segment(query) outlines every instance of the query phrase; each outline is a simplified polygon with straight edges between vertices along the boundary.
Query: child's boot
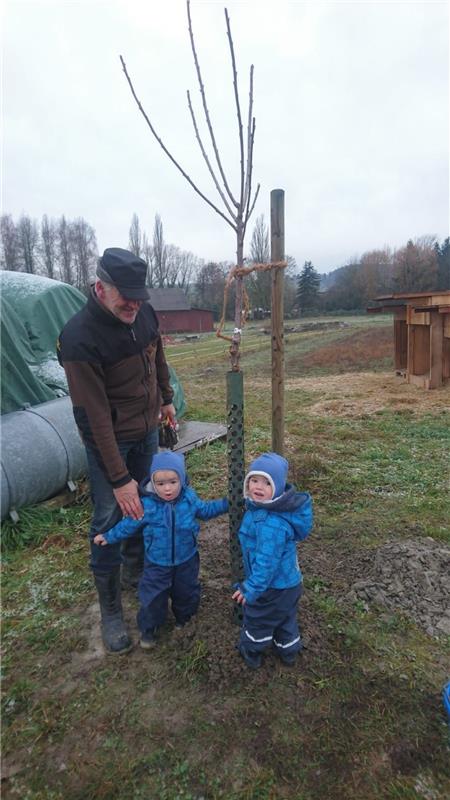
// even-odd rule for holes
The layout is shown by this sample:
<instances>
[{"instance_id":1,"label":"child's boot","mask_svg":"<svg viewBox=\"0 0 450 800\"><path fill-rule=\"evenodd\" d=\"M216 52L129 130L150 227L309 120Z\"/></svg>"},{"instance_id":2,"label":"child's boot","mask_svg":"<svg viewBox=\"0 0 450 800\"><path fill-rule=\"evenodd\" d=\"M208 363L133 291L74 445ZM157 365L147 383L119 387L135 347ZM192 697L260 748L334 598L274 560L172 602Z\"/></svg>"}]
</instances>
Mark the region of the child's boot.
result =
<instances>
[{"instance_id":1,"label":"child's boot","mask_svg":"<svg viewBox=\"0 0 450 800\"><path fill-rule=\"evenodd\" d=\"M249 650L242 645L238 645L238 649L241 656L244 660L248 667L255 670L260 668L262 664L262 654L259 652Z\"/></svg>"},{"instance_id":2,"label":"child's boot","mask_svg":"<svg viewBox=\"0 0 450 800\"><path fill-rule=\"evenodd\" d=\"M156 628L154 628L141 634L140 641L140 647L144 650L149 650L156 646L157 641L156 638Z\"/></svg>"},{"instance_id":3,"label":"child's boot","mask_svg":"<svg viewBox=\"0 0 450 800\"><path fill-rule=\"evenodd\" d=\"M174 630L174 634L178 635L182 633L185 627L185 623L183 623L177 622L174 627L173 632Z\"/></svg>"},{"instance_id":4,"label":"child's boot","mask_svg":"<svg viewBox=\"0 0 450 800\"><path fill-rule=\"evenodd\" d=\"M179 633L183 631L183 630L188 624L192 618L193 617L189 617L186 619L182 620L176 619L175 623L174 630L175 633Z\"/></svg>"},{"instance_id":5,"label":"child's boot","mask_svg":"<svg viewBox=\"0 0 450 800\"><path fill-rule=\"evenodd\" d=\"M296 662L296 654L294 653L288 654L284 654L280 653L280 659L282 663L288 666L293 666Z\"/></svg>"}]
</instances>

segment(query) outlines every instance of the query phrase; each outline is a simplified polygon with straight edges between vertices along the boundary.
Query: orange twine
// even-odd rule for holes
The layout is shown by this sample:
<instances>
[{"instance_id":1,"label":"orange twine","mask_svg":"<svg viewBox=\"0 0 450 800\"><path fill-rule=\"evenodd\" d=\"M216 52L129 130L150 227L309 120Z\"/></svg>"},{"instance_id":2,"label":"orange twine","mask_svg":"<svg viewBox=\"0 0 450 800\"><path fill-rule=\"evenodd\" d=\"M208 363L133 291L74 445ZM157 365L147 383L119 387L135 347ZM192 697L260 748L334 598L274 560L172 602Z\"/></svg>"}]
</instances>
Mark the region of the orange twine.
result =
<instances>
[{"instance_id":1,"label":"orange twine","mask_svg":"<svg viewBox=\"0 0 450 800\"><path fill-rule=\"evenodd\" d=\"M225 284L222 316L218 325L216 332L216 336L230 342L236 341L233 338L222 334L222 329L225 323L225 318L228 295L228 290L233 280L238 277L243 277L255 271L267 271L273 269L287 268L287 261L281 261L270 263L255 263L248 267L240 266L236 265L230 268ZM243 285L243 293L242 297L243 307L241 311L241 328L243 328L247 319L249 310L249 300L247 292Z\"/></svg>"}]
</instances>

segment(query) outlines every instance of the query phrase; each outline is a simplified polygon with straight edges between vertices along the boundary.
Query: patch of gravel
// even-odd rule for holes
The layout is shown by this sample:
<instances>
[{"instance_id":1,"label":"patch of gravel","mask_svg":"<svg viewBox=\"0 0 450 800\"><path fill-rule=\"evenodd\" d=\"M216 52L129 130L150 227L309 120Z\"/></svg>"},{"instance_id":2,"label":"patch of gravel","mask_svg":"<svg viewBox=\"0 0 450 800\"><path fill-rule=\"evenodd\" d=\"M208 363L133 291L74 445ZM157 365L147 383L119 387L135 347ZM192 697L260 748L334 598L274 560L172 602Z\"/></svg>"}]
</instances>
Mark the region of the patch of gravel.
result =
<instances>
[{"instance_id":1,"label":"patch of gravel","mask_svg":"<svg viewBox=\"0 0 450 800\"><path fill-rule=\"evenodd\" d=\"M374 603L394 611L401 611L409 616L431 636L450 635L450 547L429 537L419 541L412 540L389 542L379 548L367 563L367 573L365 578L357 580L347 596L352 601L361 600L367 604Z\"/></svg>"}]
</instances>

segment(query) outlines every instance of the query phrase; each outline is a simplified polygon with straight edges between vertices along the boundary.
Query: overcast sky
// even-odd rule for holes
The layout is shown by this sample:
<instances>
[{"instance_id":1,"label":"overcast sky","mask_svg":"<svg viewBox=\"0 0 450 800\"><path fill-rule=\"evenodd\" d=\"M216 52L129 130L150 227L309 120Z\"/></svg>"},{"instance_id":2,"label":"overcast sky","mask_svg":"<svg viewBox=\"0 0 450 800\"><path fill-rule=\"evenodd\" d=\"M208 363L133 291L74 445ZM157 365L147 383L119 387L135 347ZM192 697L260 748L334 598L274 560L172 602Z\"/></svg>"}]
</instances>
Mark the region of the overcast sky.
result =
<instances>
[{"instance_id":1,"label":"overcast sky","mask_svg":"<svg viewBox=\"0 0 450 800\"><path fill-rule=\"evenodd\" d=\"M435 234L441 240L449 235L449 13L447 2L343 2L234 1L191 0L191 13L208 103L228 179L237 194L239 159L237 125L223 7L229 8L243 110L246 119L249 68L254 63L256 129L253 182L262 184L247 238L247 254L254 220L262 212L270 220L270 190L285 189L286 250L300 265L310 259L320 272L329 271L372 248L403 246L409 238ZM3 95L2 212L18 216L83 217L95 228L99 248L128 245L128 233L133 212L151 237L155 212L162 216L165 240L208 260L235 260L234 231L196 195L153 138L132 97L118 58L122 54L138 95L162 140L199 186L216 204L221 204L204 165L192 127L185 94L189 88L201 121L201 102L191 53L184 0L3 0Z\"/></svg>"}]
</instances>

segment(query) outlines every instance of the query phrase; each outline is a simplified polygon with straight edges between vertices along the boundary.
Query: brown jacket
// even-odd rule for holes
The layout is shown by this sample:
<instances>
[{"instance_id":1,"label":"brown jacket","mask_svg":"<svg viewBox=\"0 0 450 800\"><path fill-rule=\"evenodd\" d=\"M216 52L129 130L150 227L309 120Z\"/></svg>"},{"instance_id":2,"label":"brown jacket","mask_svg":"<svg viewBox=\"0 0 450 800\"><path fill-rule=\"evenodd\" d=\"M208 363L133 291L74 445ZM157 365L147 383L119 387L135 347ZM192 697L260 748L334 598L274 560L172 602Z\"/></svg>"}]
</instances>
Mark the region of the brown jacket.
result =
<instances>
[{"instance_id":1,"label":"brown jacket","mask_svg":"<svg viewBox=\"0 0 450 800\"><path fill-rule=\"evenodd\" d=\"M169 372L165 357L155 312L149 303L143 304L132 326L123 323L100 304L92 291L85 307L67 322L58 340L58 357L66 372L75 420L85 443L93 449L98 460L114 488L125 485L131 478L117 445L118 441L140 441L157 424L161 405L172 402L173 392L169 382Z\"/></svg>"}]
</instances>

